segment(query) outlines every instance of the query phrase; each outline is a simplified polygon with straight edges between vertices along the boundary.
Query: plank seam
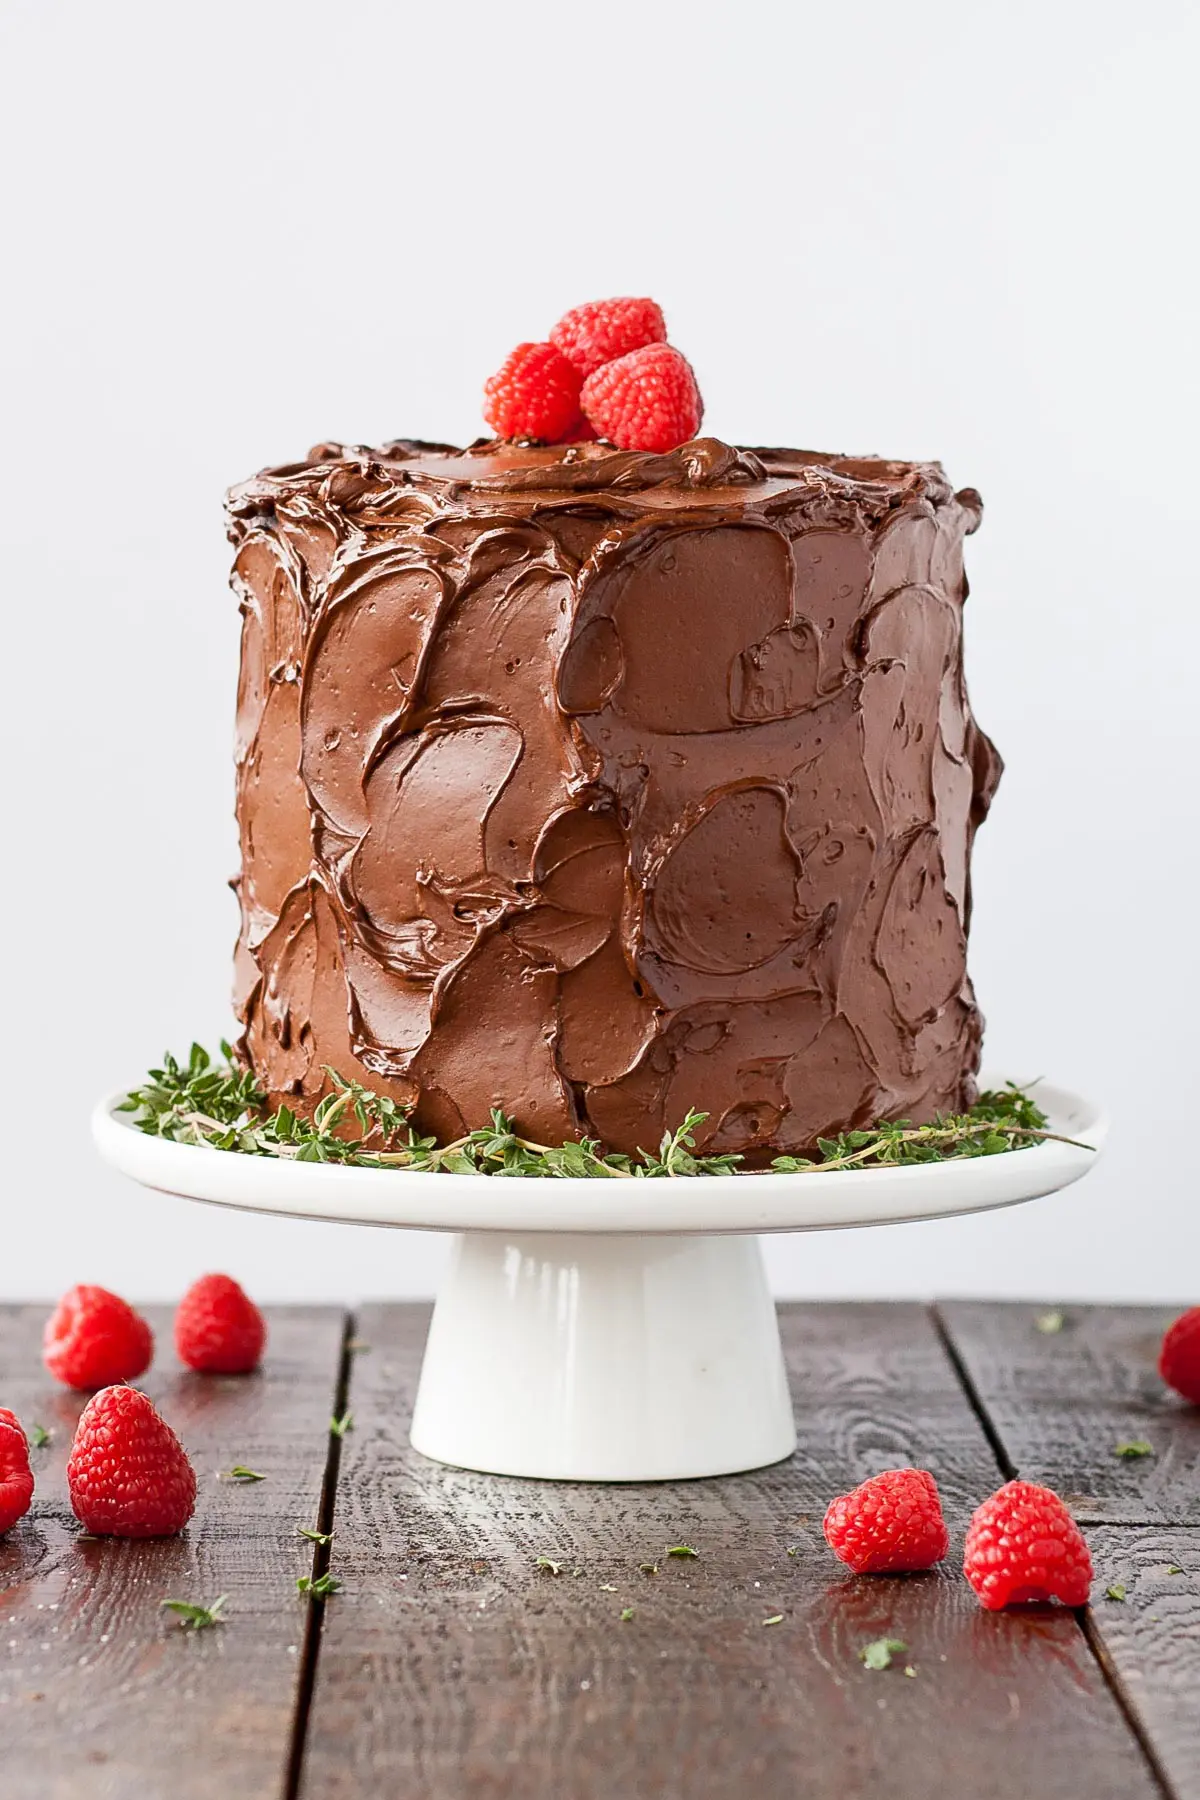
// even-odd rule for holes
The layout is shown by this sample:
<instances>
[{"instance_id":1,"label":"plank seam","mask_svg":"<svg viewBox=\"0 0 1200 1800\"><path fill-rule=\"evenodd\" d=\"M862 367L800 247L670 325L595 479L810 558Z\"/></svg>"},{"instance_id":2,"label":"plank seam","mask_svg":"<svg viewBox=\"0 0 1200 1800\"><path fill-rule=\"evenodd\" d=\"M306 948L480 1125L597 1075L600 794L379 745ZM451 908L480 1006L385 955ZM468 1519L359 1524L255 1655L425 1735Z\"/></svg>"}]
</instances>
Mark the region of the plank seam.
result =
<instances>
[{"instance_id":1,"label":"plank seam","mask_svg":"<svg viewBox=\"0 0 1200 1800\"><path fill-rule=\"evenodd\" d=\"M955 1342L949 1326L942 1313L940 1305L935 1302L930 1308L931 1321L946 1354L993 1453L998 1467L1008 1481L1017 1477L1017 1468L1008 1455L1007 1450Z\"/></svg>"},{"instance_id":2,"label":"plank seam","mask_svg":"<svg viewBox=\"0 0 1200 1800\"><path fill-rule=\"evenodd\" d=\"M1165 1770L1109 1654L1090 1608L1073 1609L1077 1624L1126 1725L1142 1753L1152 1777L1167 1800L1177 1800L1176 1791L1168 1781ZM937 1302L930 1309L933 1324L1006 1480L1017 1479L1018 1471L955 1342L949 1325Z\"/></svg>"},{"instance_id":3,"label":"plank seam","mask_svg":"<svg viewBox=\"0 0 1200 1800\"><path fill-rule=\"evenodd\" d=\"M1112 1658L1091 1607L1077 1610L1076 1616L1085 1639L1130 1730L1140 1747L1152 1774L1167 1800L1179 1800L1178 1791L1171 1782L1151 1737Z\"/></svg>"},{"instance_id":4,"label":"plank seam","mask_svg":"<svg viewBox=\"0 0 1200 1800\"><path fill-rule=\"evenodd\" d=\"M303 1767L316 1680L326 1602L323 1595L310 1593L308 1597L293 1732L282 1792L282 1800L298 1800L303 1776ZM326 1539L333 1534L343 1437L330 1428L325 1468L318 1510L317 1529ZM353 1314L345 1314L331 1418L342 1419L347 1412L356 1321ZM314 1584L330 1570L331 1546L328 1541L314 1543L310 1577Z\"/></svg>"}]
</instances>

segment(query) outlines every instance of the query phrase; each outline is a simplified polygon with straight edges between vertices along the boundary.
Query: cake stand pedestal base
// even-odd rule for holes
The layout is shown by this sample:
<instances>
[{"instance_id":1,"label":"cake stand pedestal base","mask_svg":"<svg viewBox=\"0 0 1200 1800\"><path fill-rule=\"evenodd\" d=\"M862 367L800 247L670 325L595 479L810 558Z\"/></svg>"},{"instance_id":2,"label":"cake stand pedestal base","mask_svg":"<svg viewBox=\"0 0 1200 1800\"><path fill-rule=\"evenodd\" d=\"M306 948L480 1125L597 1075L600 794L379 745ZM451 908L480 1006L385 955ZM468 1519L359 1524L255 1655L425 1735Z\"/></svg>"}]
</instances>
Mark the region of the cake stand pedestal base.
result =
<instances>
[{"instance_id":1,"label":"cake stand pedestal base","mask_svg":"<svg viewBox=\"0 0 1200 1800\"><path fill-rule=\"evenodd\" d=\"M1029 1090L1060 1137L1014 1153L878 1168L717 1175L694 1179L504 1178L254 1156L147 1135L121 1109L121 1092L101 1100L92 1118L96 1144L107 1163L148 1187L218 1205L320 1220L457 1233L451 1267L436 1304L411 1434L415 1448L438 1461L490 1473L551 1479L652 1481L731 1474L779 1461L794 1451L795 1435L775 1316L756 1234L878 1225L972 1213L1033 1200L1070 1186L1093 1167L1107 1127L1099 1109L1071 1091L1040 1081Z\"/></svg>"},{"instance_id":2,"label":"cake stand pedestal base","mask_svg":"<svg viewBox=\"0 0 1200 1800\"><path fill-rule=\"evenodd\" d=\"M651 1236L467 1231L457 1237L431 1326L411 1433L414 1448L437 1461L491 1473L574 1480L666 1480L734 1473L777 1462L795 1450L795 1430L775 1313L758 1240L742 1236Z\"/></svg>"}]
</instances>

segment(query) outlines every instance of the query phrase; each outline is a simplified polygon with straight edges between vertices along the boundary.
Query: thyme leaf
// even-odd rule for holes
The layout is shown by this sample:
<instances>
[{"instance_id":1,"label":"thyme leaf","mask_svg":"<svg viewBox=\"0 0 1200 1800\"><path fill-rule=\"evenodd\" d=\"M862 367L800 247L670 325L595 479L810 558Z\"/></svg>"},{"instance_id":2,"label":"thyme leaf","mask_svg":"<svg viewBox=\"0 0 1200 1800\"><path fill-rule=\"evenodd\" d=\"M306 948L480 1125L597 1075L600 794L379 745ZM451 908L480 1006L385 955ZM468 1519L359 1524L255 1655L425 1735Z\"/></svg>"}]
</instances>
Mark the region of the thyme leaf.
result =
<instances>
[{"instance_id":1,"label":"thyme leaf","mask_svg":"<svg viewBox=\"0 0 1200 1800\"><path fill-rule=\"evenodd\" d=\"M228 1597L221 1594L207 1607L194 1603L176 1599L165 1599L160 1602L161 1607L171 1611L178 1616L182 1628L197 1631L224 1622L222 1613Z\"/></svg>"}]
</instances>

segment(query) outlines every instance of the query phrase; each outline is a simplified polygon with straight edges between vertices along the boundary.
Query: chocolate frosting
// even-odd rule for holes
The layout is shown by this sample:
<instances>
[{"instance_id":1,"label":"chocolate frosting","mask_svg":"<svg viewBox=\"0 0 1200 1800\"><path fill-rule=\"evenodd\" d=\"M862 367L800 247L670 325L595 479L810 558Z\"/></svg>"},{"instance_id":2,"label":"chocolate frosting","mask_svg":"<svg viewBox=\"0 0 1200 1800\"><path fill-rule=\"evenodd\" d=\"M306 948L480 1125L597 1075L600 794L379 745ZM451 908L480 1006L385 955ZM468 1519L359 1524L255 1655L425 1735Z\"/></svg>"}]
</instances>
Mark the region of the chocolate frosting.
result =
<instances>
[{"instance_id":1,"label":"chocolate frosting","mask_svg":"<svg viewBox=\"0 0 1200 1800\"><path fill-rule=\"evenodd\" d=\"M666 455L483 442L464 449L399 441L377 449L320 444L303 463L266 471L230 492L228 510L243 628L237 726L241 930L235 967L243 1053L272 1098L307 1107L327 1088L326 1065L414 1105L420 1127L453 1138L502 1105L526 1135L551 1144L585 1132L617 1150L650 1147L693 1106L710 1113L700 1141L759 1161L852 1125L969 1105L982 1029L966 970L970 843L998 782L1001 761L970 715L962 671L963 540L982 514L975 491L952 492L939 466L734 447L702 438Z\"/></svg>"}]
</instances>

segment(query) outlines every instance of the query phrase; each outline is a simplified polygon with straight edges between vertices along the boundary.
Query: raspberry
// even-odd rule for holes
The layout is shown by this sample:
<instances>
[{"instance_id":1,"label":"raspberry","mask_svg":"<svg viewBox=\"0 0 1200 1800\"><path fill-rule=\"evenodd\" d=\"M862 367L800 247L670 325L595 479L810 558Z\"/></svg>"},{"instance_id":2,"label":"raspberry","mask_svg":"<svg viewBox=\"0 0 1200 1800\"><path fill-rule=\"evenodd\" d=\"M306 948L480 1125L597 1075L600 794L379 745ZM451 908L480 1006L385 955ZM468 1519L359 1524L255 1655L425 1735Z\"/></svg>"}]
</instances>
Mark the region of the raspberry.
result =
<instances>
[{"instance_id":1,"label":"raspberry","mask_svg":"<svg viewBox=\"0 0 1200 1800\"><path fill-rule=\"evenodd\" d=\"M25 1441L25 1433L16 1414L7 1408L0 1408L0 1425L8 1426L20 1432Z\"/></svg>"},{"instance_id":2,"label":"raspberry","mask_svg":"<svg viewBox=\"0 0 1200 1800\"><path fill-rule=\"evenodd\" d=\"M947 1555L949 1541L934 1477L924 1470L907 1468L880 1473L831 1503L824 1518L824 1535L835 1555L857 1573L887 1573L927 1569Z\"/></svg>"},{"instance_id":3,"label":"raspberry","mask_svg":"<svg viewBox=\"0 0 1200 1800\"><path fill-rule=\"evenodd\" d=\"M484 418L500 438L560 442L580 413L581 374L551 343L522 343L512 352L498 372L485 383Z\"/></svg>"},{"instance_id":4,"label":"raspberry","mask_svg":"<svg viewBox=\"0 0 1200 1800\"><path fill-rule=\"evenodd\" d=\"M149 1365L153 1351L153 1336L147 1323L120 1297L96 1285L78 1285L64 1295L44 1329L44 1361L51 1374L65 1385L82 1390L97 1389L118 1382L136 1379Z\"/></svg>"},{"instance_id":5,"label":"raspberry","mask_svg":"<svg viewBox=\"0 0 1200 1800\"><path fill-rule=\"evenodd\" d=\"M222 1373L246 1373L258 1367L266 1340L266 1326L262 1315L237 1282L223 1273L203 1276L186 1292L177 1309L174 1326L176 1349L181 1360L195 1371Z\"/></svg>"},{"instance_id":6,"label":"raspberry","mask_svg":"<svg viewBox=\"0 0 1200 1800\"><path fill-rule=\"evenodd\" d=\"M1200 1406L1200 1307L1195 1307L1186 1312L1171 1325L1164 1336L1159 1359L1159 1371L1164 1381L1191 1403Z\"/></svg>"},{"instance_id":7,"label":"raspberry","mask_svg":"<svg viewBox=\"0 0 1200 1800\"><path fill-rule=\"evenodd\" d=\"M661 308L652 299L624 297L586 303L570 310L561 318L550 333L550 340L585 378L604 364L650 344L666 342L667 332Z\"/></svg>"},{"instance_id":8,"label":"raspberry","mask_svg":"<svg viewBox=\"0 0 1200 1800\"><path fill-rule=\"evenodd\" d=\"M66 1470L72 1508L85 1529L93 1534L132 1538L173 1535L184 1528L193 1513L196 1493L195 1471L177 1437L144 1394L130 1386L113 1385L92 1396L81 1415Z\"/></svg>"},{"instance_id":9,"label":"raspberry","mask_svg":"<svg viewBox=\"0 0 1200 1800\"><path fill-rule=\"evenodd\" d=\"M1086 1605L1093 1571L1087 1543L1064 1504L1051 1490L1019 1479L1004 1486L975 1511L967 1533L964 1555L964 1573L985 1608L998 1611L1008 1605L1056 1598L1069 1607Z\"/></svg>"},{"instance_id":10,"label":"raspberry","mask_svg":"<svg viewBox=\"0 0 1200 1800\"><path fill-rule=\"evenodd\" d=\"M702 418L702 402L691 366L677 350L664 344L652 344L605 364L585 381L580 400L583 412L599 434L619 448L663 453L671 450L695 436Z\"/></svg>"},{"instance_id":11,"label":"raspberry","mask_svg":"<svg viewBox=\"0 0 1200 1800\"><path fill-rule=\"evenodd\" d=\"M6 1409L0 1409L0 1535L6 1532L29 1510L34 1488L34 1479L30 1469L27 1441L23 1430L13 1414Z\"/></svg>"}]
</instances>

